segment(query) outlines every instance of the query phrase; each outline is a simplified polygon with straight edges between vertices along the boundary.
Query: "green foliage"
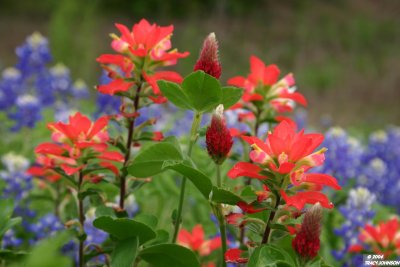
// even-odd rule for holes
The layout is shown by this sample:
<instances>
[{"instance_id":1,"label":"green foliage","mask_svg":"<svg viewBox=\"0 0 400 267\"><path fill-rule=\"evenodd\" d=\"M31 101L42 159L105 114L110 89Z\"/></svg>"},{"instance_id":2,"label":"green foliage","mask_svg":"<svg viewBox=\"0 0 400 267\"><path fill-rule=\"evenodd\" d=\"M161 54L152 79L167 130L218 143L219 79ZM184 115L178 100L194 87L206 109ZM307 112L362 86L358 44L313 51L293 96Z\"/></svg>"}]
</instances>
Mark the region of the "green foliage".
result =
<instances>
[{"instance_id":1,"label":"green foliage","mask_svg":"<svg viewBox=\"0 0 400 267\"><path fill-rule=\"evenodd\" d=\"M256 248L252 254L250 258L248 263L248 267L261 267L296 266L295 262L289 254L282 248L271 244L267 244Z\"/></svg>"},{"instance_id":2,"label":"green foliage","mask_svg":"<svg viewBox=\"0 0 400 267\"><path fill-rule=\"evenodd\" d=\"M61 247L65 244L70 240L70 236L66 231L48 239L42 241L36 246L35 246L31 252L23 262L12 265L12 267L55 267L53 266L62 267L68 267L72 266L72 261L69 257L62 255L61 251Z\"/></svg>"},{"instance_id":3,"label":"green foliage","mask_svg":"<svg viewBox=\"0 0 400 267\"><path fill-rule=\"evenodd\" d=\"M0 240L3 235L10 229L21 222L21 218L19 217L15 218L11 218L14 210L13 200L11 199L0 199Z\"/></svg>"},{"instance_id":4,"label":"green foliage","mask_svg":"<svg viewBox=\"0 0 400 267\"><path fill-rule=\"evenodd\" d=\"M93 225L97 228L102 230L108 233L112 236L119 240L123 240L135 237L139 237L139 244L142 244L156 237L156 233L148 226L144 223L129 219L123 218L114 219L108 216L104 216L94 220Z\"/></svg>"},{"instance_id":5,"label":"green foliage","mask_svg":"<svg viewBox=\"0 0 400 267\"><path fill-rule=\"evenodd\" d=\"M135 261L137 254L139 243L138 237L137 236L117 241L116 245L111 256L112 261L111 262L111 266L114 267L131 267Z\"/></svg>"},{"instance_id":6,"label":"green foliage","mask_svg":"<svg viewBox=\"0 0 400 267\"><path fill-rule=\"evenodd\" d=\"M174 244L160 244L143 249L139 254L139 257L150 264L155 267L172 267L170 266L179 267L194 267L201 266L195 254L190 250L184 247Z\"/></svg>"},{"instance_id":7,"label":"green foliage","mask_svg":"<svg viewBox=\"0 0 400 267\"><path fill-rule=\"evenodd\" d=\"M175 105L183 109L192 110L199 113L208 112L214 109L218 104L223 104L226 109L235 104L241 97L243 93L243 90L235 87L222 87L217 79L201 71L197 71L186 76L182 84L182 87L175 83L163 81L159 81L158 84L163 94Z\"/></svg>"}]
</instances>

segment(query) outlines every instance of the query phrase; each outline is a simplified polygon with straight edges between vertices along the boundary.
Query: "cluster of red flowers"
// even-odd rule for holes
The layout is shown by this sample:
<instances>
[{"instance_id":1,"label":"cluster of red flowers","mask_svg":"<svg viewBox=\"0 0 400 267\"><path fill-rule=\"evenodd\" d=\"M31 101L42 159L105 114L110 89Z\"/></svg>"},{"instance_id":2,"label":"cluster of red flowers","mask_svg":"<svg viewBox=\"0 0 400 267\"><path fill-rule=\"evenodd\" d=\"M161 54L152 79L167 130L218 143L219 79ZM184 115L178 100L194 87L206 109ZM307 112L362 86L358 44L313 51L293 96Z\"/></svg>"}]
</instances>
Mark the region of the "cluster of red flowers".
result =
<instances>
[{"instance_id":1,"label":"cluster of red flowers","mask_svg":"<svg viewBox=\"0 0 400 267\"><path fill-rule=\"evenodd\" d=\"M175 65L179 58L183 58L188 56L189 52L180 53L175 49L171 49L171 43L170 39L173 31L173 25L162 27L155 24L151 24L143 18L139 23L134 25L131 32L126 26L119 24L115 24L122 36L112 35L113 39L111 46L118 54L104 54L97 58L97 61L102 64L103 69L107 72L112 81L107 84L98 86L99 92L112 95L119 93L125 93L139 81L141 81L143 77L149 86L147 90L142 90L142 93L147 94L150 99L156 103L162 103L167 100L162 96L157 84L157 81L161 79L180 83L183 79L178 73L171 71L155 71L156 67Z\"/></svg>"},{"instance_id":2,"label":"cluster of red flowers","mask_svg":"<svg viewBox=\"0 0 400 267\"><path fill-rule=\"evenodd\" d=\"M79 112L69 118L69 123L66 124L62 122L52 123L48 124L48 128L52 131L52 143L48 142L38 145L34 152L37 153L37 166L32 167L27 171L34 176L44 177L51 181L57 181L62 177L61 173L56 169L59 168L67 175L73 175L86 166L89 161L95 160L98 165L111 171L118 175L118 168L113 165L112 162L122 162L124 158L119 152L109 150L107 142L109 138L107 131L108 117L102 117L95 122L91 122L90 119L82 115ZM102 178L96 175L88 177L93 181L97 181Z\"/></svg>"},{"instance_id":3,"label":"cluster of red flowers","mask_svg":"<svg viewBox=\"0 0 400 267\"><path fill-rule=\"evenodd\" d=\"M251 73L246 77L240 76L236 76L228 80L228 84L239 87L244 88L244 93L241 100L230 109L245 109L246 111L239 113L239 120L243 122L249 122L255 119L266 119L270 120L274 119L278 122L284 120L290 120L288 117L280 115L283 113L292 112L296 103L307 107L307 102L304 96L300 93L296 92L295 80L293 74L288 74L279 80L280 73L280 69L274 64L266 66L260 59L255 56L250 56L250 67ZM266 114L262 114L266 105L270 107L275 113ZM269 116L264 118L260 118L260 116Z\"/></svg>"},{"instance_id":4,"label":"cluster of red flowers","mask_svg":"<svg viewBox=\"0 0 400 267\"><path fill-rule=\"evenodd\" d=\"M203 257L210 255L214 251L220 248L222 243L221 237L216 237L212 239L205 239L204 231L202 225L199 224L194 226L191 233L185 229L180 229L177 240L179 244L188 248L196 252ZM212 263L201 265L204 267L214 267L216 266Z\"/></svg>"},{"instance_id":5,"label":"cluster of red flowers","mask_svg":"<svg viewBox=\"0 0 400 267\"><path fill-rule=\"evenodd\" d=\"M364 250L370 250L366 248L371 248L374 253L388 257L395 255L400 256L400 223L398 218L394 217L388 221L379 223L377 226L370 225L366 225L361 231L359 238L360 243L352 246L349 249L350 252L360 252Z\"/></svg>"},{"instance_id":6,"label":"cluster of red flowers","mask_svg":"<svg viewBox=\"0 0 400 267\"><path fill-rule=\"evenodd\" d=\"M257 179L265 182L263 192L257 192L258 197L256 201L250 204L240 202L237 205L246 213L256 213L264 210L261 204L266 202L275 197L271 190L278 192L278 197L274 198L277 208L282 197L285 202L286 216L293 216L304 209L306 204L314 204L318 203L323 207L328 208L332 208L333 204L329 201L326 195L320 192L324 186L329 186L337 190L341 188L334 177L325 174L313 173L307 173L311 168L322 165L325 159L324 153L327 149L314 150L320 146L323 140L323 135L319 134L305 134L303 130L296 133L296 125L283 120L272 132L269 132L265 142L254 136L242 136L243 140L250 144L253 150L250 153L250 157L253 163L245 162L238 162L228 173L228 177L234 179L241 176ZM244 214L229 214L226 219L233 224L242 226L247 221L243 220ZM268 180L273 180L274 188L267 187ZM290 207L296 208L292 211Z\"/></svg>"}]
</instances>

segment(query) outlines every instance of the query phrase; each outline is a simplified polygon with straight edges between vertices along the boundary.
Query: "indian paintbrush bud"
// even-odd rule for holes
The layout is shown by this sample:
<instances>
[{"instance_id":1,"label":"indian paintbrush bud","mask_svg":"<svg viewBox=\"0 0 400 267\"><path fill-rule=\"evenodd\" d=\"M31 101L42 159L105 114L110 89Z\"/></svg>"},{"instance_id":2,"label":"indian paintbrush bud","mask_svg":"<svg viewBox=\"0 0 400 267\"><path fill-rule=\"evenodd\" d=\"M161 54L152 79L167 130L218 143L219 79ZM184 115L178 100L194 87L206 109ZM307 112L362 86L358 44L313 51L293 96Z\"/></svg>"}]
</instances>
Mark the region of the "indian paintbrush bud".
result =
<instances>
[{"instance_id":1,"label":"indian paintbrush bud","mask_svg":"<svg viewBox=\"0 0 400 267\"><path fill-rule=\"evenodd\" d=\"M199 58L194 67L194 71L201 70L210 75L218 79L220 78L221 74L221 65L219 60L218 49L218 43L216 37L214 33L210 33L204 41L202 49Z\"/></svg>"},{"instance_id":2,"label":"indian paintbrush bud","mask_svg":"<svg viewBox=\"0 0 400 267\"><path fill-rule=\"evenodd\" d=\"M229 131L226 125L225 120L223 116L223 106L222 104L217 107L215 112L212 117L211 123L206 132L206 144L209 155L213 159L216 164L222 164L226 158L233 144L232 136L231 136Z\"/></svg>"},{"instance_id":3,"label":"indian paintbrush bud","mask_svg":"<svg viewBox=\"0 0 400 267\"><path fill-rule=\"evenodd\" d=\"M292 242L292 246L299 256L304 260L308 260L312 259L317 256L320 248L320 241L321 223L323 214L321 204L317 203L306 212L300 229L295 237Z\"/></svg>"}]
</instances>

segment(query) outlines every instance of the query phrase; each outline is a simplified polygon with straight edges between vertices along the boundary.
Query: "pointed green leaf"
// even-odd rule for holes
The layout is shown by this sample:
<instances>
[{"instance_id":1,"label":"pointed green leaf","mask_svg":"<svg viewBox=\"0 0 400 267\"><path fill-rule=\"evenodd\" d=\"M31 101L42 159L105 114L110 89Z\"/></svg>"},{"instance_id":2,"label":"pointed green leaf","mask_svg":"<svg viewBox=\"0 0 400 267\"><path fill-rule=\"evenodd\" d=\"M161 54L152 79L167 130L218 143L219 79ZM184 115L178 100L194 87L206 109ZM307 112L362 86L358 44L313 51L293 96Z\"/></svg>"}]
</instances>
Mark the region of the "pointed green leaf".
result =
<instances>
[{"instance_id":1,"label":"pointed green leaf","mask_svg":"<svg viewBox=\"0 0 400 267\"><path fill-rule=\"evenodd\" d=\"M231 205L237 205L238 202L246 202L244 199L232 192L224 189L218 188L214 186L212 190L211 200L216 203L228 204Z\"/></svg>"},{"instance_id":2,"label":"pointed green leaf","mask_svg":"<svg viewBox=\"0 0 400 267\"><path fill-rule=\"evenodd\" d=\"M155 144L140 152L138 156L134 160L130 166L128 166L128 173L136 177L144 178L155 175L163 171L164 161L183 161L183 157L179 150L172 143L168 142L163 142Z\"/></svg>"},{"instance_id":3,"label":"pointed green leaf","mask_svg":"<svg viewBox=\"0 0 400 267\"><path fill-rule=\"evenodd\" d=\"M188 178L203 195L207 200L212 189L212 183L210 179L205 174L198 170L192 167L182 163L177 163L179 164L172 164L166 168L171 169L172 169Z\"/></svg>"},{"instance_id":4,"label":"pointed green leaf","mask_svg":"<svg viewBox=\"0 0 400 267\"><path fill-rule=\"evenodd\" d=\"M238 88L229 86L225 87L222 87L222 95L220 103L224 105L224 109L226 109L226 110L235 104L239 101L243 94L243 89Z\"/></svg>"},{"instance_id":5,"label":"pointed green leaf","mask_svg":"<svg viewBox=\"0 0 400 267\"><path fill-rule=\"evenodd\" d=\"M190 110L194 108L190 105L190 103L188 97L178 84L171 82L161 80L157 82L160 89L164 96L176 106L180 108Z\"/></svg>"},{"instance_id":6,"label":"pointed green leaf","mask_svg":"<svg viewBox=\"0 0 400 267\"><path fill-rule=\"evenodd\" d=\"M247 267L259 267L264 266L262 267L283 266L296 266L294 261L291 257L286 251L279 247L271 244L267 244L259 247L255 249L250 258Z\"/></svg>"},{"instance_id":7,"label":"pointed green leaf","mask_svg":"<svg viewBox=\"0 0 400 267\"><path fill-rule=\"evenodd\" d=\"M143 223L133 220L126 218L121 218L115 219L108 216L104 216L94 220L93 225L97 228L102 230L112 235L118 239L122 240L138 236L139 238L140 244L144 243L156 237L156 234L150 227Z\"/></svg>"},{"instance_id":8,"label":"pointed green leaf","mask_svg":"<svg viewBox=\"0 0 400 267\"><path fill-rule=\"evenodd\" d=\"M139 253L139 257L150 264L155 267L199 267L200 264L196 256L192 251L187 248L174 244L161 244L159 245L152 246L144 249Z\"/></svg>"},{"instance_id":9,"label":"pointed green leaf","mask_svg":"<svg viewBox=\"0 0 400 267\"><path fill-rule=\"evenodd\" d=\"M219 81L215 78L207 74L202 71L197 71L192 73L185 78L182 84L183 91L187 96L189 101L196 111L203 112L208 110L220 104L221 99L222 95L221 87Z\"/></svg>"},{"instance_id":10,"label":"pointed green leaf","mask_svg":"<svg viewBox=\"0 0 400 267\"><path fill-rule=\"evenodd\" d=\"M123 240L119 240L116 245L111 256L111 267L132 267L135 261L139 244L139 241L137 236Z\"/></svg>"}]
</instances>

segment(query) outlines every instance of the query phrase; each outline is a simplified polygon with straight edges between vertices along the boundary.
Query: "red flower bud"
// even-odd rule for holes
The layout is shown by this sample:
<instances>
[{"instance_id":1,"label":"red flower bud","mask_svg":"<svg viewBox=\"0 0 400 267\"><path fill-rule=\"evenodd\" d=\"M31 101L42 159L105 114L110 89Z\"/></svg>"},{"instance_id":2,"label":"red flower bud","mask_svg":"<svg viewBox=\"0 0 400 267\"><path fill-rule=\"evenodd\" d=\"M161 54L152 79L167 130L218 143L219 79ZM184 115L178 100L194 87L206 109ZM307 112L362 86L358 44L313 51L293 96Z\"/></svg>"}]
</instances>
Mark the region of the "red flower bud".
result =
<instances>
[{"instance_id":1,"label":"red flower bud","mask_svg":"<svg viewBox=\"0 0 400 267\"><path fill-rule=\"evenodd\" d=\"M221 65L219 61L218 50L218 43L216 37L214 33L210 33L204 41L202 49L199 58L194 67L194 71L201 70L210 75L218 79L220 78L222 70L221 69Z\"/></svg>"},{"instance_id":2,"label":"red flower bud","mask_svg":"<svg viewBox=\"0 0 400 267\"><path fill-rule=\"evenodd\" d=\"M223 117L223 105L219 105L216 110L212 117L211 124L208 128L206 132L206 143L207 149L209 154L216 164L222 164L226 158L233 144L232 135L231 137L230 132L226 125L225 121Z\"/></svg>"},{"instance_id":3,"label":"red flower bud","mask_svg":"<svg viewBox=\"0 0 400 267\"><path fill-rule=\"evenodd\" d=\"M292 241L292 245L294 249L303 259L308 260L316 257L319 251L320 247L320 240L319 238L321 230L322 212L322 206L318 203L312 207L305 213L302 225L296 236Z\"/></svg>"}]
</instances>

